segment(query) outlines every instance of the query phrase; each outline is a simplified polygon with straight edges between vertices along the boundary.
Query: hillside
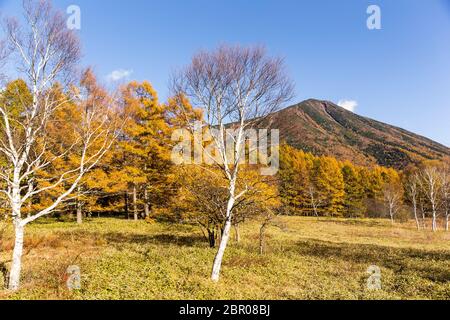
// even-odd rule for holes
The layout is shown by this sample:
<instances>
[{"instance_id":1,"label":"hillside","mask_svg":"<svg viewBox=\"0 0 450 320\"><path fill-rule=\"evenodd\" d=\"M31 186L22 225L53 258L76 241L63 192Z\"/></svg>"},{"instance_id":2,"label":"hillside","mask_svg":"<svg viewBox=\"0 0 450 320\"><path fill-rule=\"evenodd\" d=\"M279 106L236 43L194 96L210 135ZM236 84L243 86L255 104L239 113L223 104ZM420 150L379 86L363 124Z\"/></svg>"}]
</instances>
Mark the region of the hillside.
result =
<instances>
[{"instance_id":1,"label":"hillside","mask_svg":"<svg viewBox=\"0 0 450 320\"><path fill-rule=\"evenodd\" d=\"M445 156L450 156L450 148L426 138L402 129L361 116L346 110L330 102L315 100L308 100L301 103L272 114L265 119L265 126L280 130L281 139L294 147L319 155L332 155L341 160L350 160L359 165L366 165L377 164L402 169L409 164L429 159L439 159Z\"/></svg>"}]
</instances>

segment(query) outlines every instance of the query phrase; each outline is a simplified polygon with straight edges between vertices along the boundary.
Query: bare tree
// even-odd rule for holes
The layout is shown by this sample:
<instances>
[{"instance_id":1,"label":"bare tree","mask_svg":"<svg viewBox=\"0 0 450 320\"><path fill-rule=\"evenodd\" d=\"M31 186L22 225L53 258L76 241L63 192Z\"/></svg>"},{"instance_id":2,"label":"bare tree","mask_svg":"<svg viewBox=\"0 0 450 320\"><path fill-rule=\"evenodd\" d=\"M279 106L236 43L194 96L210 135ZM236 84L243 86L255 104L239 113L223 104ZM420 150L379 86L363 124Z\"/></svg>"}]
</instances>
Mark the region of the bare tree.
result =
<instances>
[{"instance_id":1,"label":"bare tree","mask_svg":"<svg viewBox=\"0 0 450 320\"><path fill-rule=\"evenodd\" d=\"M389 183L384 186L383 191L384 198L385 204L388 210L388 214L390 218L392 224L394 224L394 220L395 216L399 210L402 198L402 194L400 188L394 183Z\"/></svg>"},{"instance_id":2,"label":"bare tree","mask_svg":"<svg viewBox=\"0 0 450 320\"><path fill-rule=\"evenodd\" d=\"M445 163L441 170L442 192L442 207L444 215L445 221L445 230L449 232L450 208L450 168L447 163Z\"/></svg>"},{"instance_id":3,"label":"bare tree","mask_svg":"<svg viewBox=\"0 0 450 320\"><path fill-rule=\"evenodd\" d=\"M413 207L413 211L416 223L417 229L420 230L420 224L418 215L419 187L419 177L417 173L413 173L409 178L407 182L407 186L406 188L407 194L411 203Z\"/></svg>"},{"instance_id":4,"label":"bare tree","mask_svg":"<svg viewBox=\"0 0 450 320\"><path fill-rule=\"evenodd\" d=\"M264 255L266 251L266 234L269 227L272 226L276 227L283 231L287 229L286 225L277 219L281 215L281 211L277 210L273 210L270 208L265 208L262 215L262 219L260 227L259 238L259 251L260 255Z\"/></svg>"},{"instance_id":5,"label":"bare tree","mask_svg":"<svg viewBox=\"0 0 450 320\"><path fill-rule=\"evenodd\" d=\"M72 129L76 138L71 146L67 146L60 153L56 153L48 130L56 111L71 99L55 96L54 89L57 83L69 85L75 64L79 61L80 52L78 39L74 33L66 28L65 20L60 12L55 11L47 1L24 1L24 16L26 24L23 29L15 19L6 20L5 27L6 40L12 51L10 57L17 68L18 74L23 77L30 91L31 100L24 99L21 106L22 112L18 115L5 105L0 105L1 126L0 151L6 161L6 165L0 176L6 182L6 188L0 191L8 198L15 234L15 240L9 279L9 290L17 290L20 284L21 262L23 253L24 229L26 225L52 212L65 200L69 198L86 172L93 168L107 151L111 145L115 131L112 127L104 106L93 106L84 112L80 123ZM34 197L51 190L62 190L60 194L54 198L52 204L27 218L22 218L22 209L25 203ZM80 150L79 159L73 167L62 172L53 172L56 176L43 178L39 182L39 172L53 166L55 162L68 156L74 150Z\"/></svg>"},{"instance_id":6,"label":"bare tree","mask_svg":"<svg viewBox=\"0 0 450 320\"><path fill-rule=\"evenodd\" d=\"M308 192L309 192L311 208L312 206L314 214L317 217L319 217L318 210L318 208L322 205L323 201L321 198L321 196L314 185L310 184Z\"/></svg>"},{"instance_id":7,"label":"bare tree","mask_svg":"<svg viewBox=\"0 0 450 320\"><path fill-rule=\"evenodd\" d=\"M245 194L245 190L237 195L236 186L239 175L239 169L245 145L245 129L254 125L268 114L276 110L292 97L293 87L290 80L285 76L282 59L267 57L264 49L259 47L249 48L244 48L237 46L222 46L212 52L201 52L194 56L190 65L174 76L173 87L175 95L184 95L190 99L193 105L204 109L207 126L212 129L216 129L217 134L213 135L214 143L219 154L219 160L215 159L216 165L220 167L228 182L228 197L223 232L220 245L213 264L211 279L216 282L219 280L222 261L228 242L232 225L233 211L236 202ZM226 129L227 122L233 122L234 135L229 135ZM234 145L232 149L227 149L227 142L231 138Z\"/></svg>"},{"instance_id":8,"label":"bare tree","mask_svg":"<svg viewBox=\"0 0 450 320\"><path fill-rule=\"evenodd\" d=\"M442 178L439 171L438 167L434 165L427 165L421 170L420 175L420 183L421 189L424 194L426 199L429 203L432 217L432 229L434 232L438 230L437 224L437 220L439 216L439 209L441 205L442 183Z\"/></svg>"}]
</instances>

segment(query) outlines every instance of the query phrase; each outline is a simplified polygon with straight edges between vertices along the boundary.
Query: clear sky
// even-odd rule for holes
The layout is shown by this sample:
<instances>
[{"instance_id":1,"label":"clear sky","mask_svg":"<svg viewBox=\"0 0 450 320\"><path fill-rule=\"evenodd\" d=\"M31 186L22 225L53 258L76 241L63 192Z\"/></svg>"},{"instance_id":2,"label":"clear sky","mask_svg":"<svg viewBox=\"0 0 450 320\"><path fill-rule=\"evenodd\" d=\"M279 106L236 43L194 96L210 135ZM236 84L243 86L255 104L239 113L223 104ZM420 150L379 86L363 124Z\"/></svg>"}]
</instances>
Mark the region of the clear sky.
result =
<instances>
[{"instance_id":1,"label":"clear sky","mask_svg":"<svg viewBox=\"0 0 450 320\"><path fill-rule=\"evenodd\" d=\"M266 46L270 53L283 56L296 86L297 95L293 103L310 98L325 99L336 102L348 100L347 106L352 107L357 103L356 113L405 128L450 146L450 0L194 0L108 0L54 0L55 6L64 10L73 3L81 8L81 35L83 46L83 64L92 66L105 83L123 77L119 82L131 79L149 80L164 99L168 96L167 81L172 70L189 62L190 57L199 49L213 48L222 43L261 44ZM367 7L372 4L381 6L382 30L370 30L366 27ZM16 15L21 0L0 0L2 15Z\"/></svg>"}]
</instances>

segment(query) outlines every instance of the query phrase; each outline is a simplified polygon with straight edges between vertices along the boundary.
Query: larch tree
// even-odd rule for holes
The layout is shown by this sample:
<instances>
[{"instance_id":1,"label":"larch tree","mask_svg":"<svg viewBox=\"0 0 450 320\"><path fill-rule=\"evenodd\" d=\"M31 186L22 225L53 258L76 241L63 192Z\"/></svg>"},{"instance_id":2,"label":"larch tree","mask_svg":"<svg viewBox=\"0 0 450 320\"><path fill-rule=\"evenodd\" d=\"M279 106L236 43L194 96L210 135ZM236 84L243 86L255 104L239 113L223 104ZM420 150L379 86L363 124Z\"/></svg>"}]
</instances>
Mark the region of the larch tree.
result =
<instances>
[{"instance_id":1,"label":"larch tree","mask_svg":"<svg viewBox=\"0 0 450 320\"><path fill-rule=\"evenodd\" d=\"M172 132L185 123L195 119L201 120L201 114L192 109L185 99L170 98L167 104L160 103L156 92L149 82L145 81L141 83L131 82L122 89L122 102L124 115L127 119L119 145L122 151L122 172L118 174L129 183L127 189L131 189L134 219L137 220L140 212L143 211L145 217L149 217L152 209L166 204L175 191L174 184L173 164L171 158L172 144L171 140ZM138 207L144 207L141 211Z\"/></svg>"},{"instance_id":2,"label":"larch tree","mask_svg":"<svg viewBox=\"0 0 450 320\"><path fill-rule=\"evenodd\" d=\"M285 74L282 59L267 56L265 50L259 47L249 48L244 48L237 46L222 46L212 52L200 52L194 56L190 65L176 74L173 79L173 89L176 95L183 95L190 99L193 105L204 109L205 121L207 126L218 133L212 136L218 155L218 160L214 157L215 164L219 167L227 180L228 197L225 213L223 233L218 251L214 260L211 277L214 282L219 281L223 257L229 240L233 217L233 210L237 201L244 196L247 190L237 193L236 188L239 177L239 170L245 145L245 129L251 127L259 120L277 109L284 103L292 98L293 86ZM232 138L226 131L227 122L232 122L234 131ZM232 152L228 152L226 140L233 140Z\"/></svg>"},{"instance_id":3,"label":"larch tree","mask_svg":"<svg viewBox=\"0 0 450 320\"><path fill-rule=\"evenodd\" d=\"M364 197L364 190L362 185L361 180L360 170L349 162L345 162L342 168L342 172L344 181L345 196L344 201L344 205L346 214L350 217L361 217L364 213L365 210L363 201Z\"/></svg>"},{"instance_id":4,"label":"larch tree","mask_svg":"<svg viewBox=\"0 0 450 320\"><path fill-rule=\"evenodd\" d=\"M63 83L70 78L72 71L80 56L79 42L74 32L67 29L63 14L54 11L48 1L24 1L24 13L25 26L21 27L15 19L8 19L5 24L6 43L11 50L8 61L13 61L13 65L26 84L30 97L21 101L19 114L7 104L0 104L0 152L5 160L4 168L0 174L6 187L0 190L7 198L15 233L15 239L9 281L9 290L19 290L25 226L41 217L45 216L53 211L74 192L85 173L92 169L107 151L113 139L114 133L107 110L102 106L88 110L81 119L81 123L75 123L71 133L75 138L72 144L61 153L54 152L59 149L47 132L56 111L71 98L61 99L55 97L53 89L58 81ZM57 196L52 198L46 207L27 217L23 217L23 206L31 199L46 192L56 189L60 190ZM49 178L40 176L40 172L64 158L70 156L73 150L81 150L81 154L73 167L62 172L54 171L59 174ZM4 70L11 70L11 66L7 64Z\"/></svg>"},{"instance_id":5,"label":"larch tree","mask_svg":"<svg viewBox=\"0 0 450 320\"><path fill-rule=\"evenodd\" d=\"M131 82L122 89L122 101L124 114L126 115L127 121L120 140L120 146L123 151L122 155L123 159L122 176L128 180L127 187L125 191L127 200L131 188L132 208L134 220L138 220L139 216L139 204L143 204L140 196L141 190L147 188L146 184L147 180L145 171L148 164L148 157L149 153L155 145L151 145L152 134L158 134L158 128L152 128L151 124L152 118L157 117L156 121L160 128L160 130L164 130L163 126L164 122L161 109L156 92L148 82L139 83L135 82ZM145 213L149 210L145 208Z\"/></svg>"},{"instance_id":6,"label":"larch tree","mask_svg":"<svg viewBox=\"0 0 450 320\"><path fill-rule=\"evenodd\" d=\"M85 117L92 111L112 104L114 98L109 95L105 89L100 86L91 68L87 68L83 73L78 87L73 87L75 98L72 104L75 106L75 113L81 117ZM100 181L94 178L92 174L99 174L99 168L105 158L103 157L97 164L96 169L86 173L78 184L74 195L76 218L78 224L81 224L83 220L83 213L87 204L94 205L97 198L97 193L101 187ZM73 114L67 112L62 108L60 113L63 113L58 122L63 123L70 123L72 118L74 118ZM63 136L66 136L64 128L57 127L54 134L58 134L59 131ZM75 159L77 154L80 158L82 155L82 149L74 150L73 154ZM103 143L99 140L97 144ZM72 165L69 162L69 167Z\"/></svg>"},{"instance_id":7,"label":"larch tree","mask_svg":"<svg viewBox=\"0 0 450 320\"><path fill-rule=\"evenodd\" d=\"M315 188L312 184L310 176L313 165L313 157L310 155L289 146L285 145L280 147L280 168L278 176L279 180L280 195L282 199L283 205L287 214L303 214L308 209L306 205L310 203L311 197L311 191L315 191ZM316 213L315 207L314 205L312 210Z\"/></svg>"},{"instance_id":8,"label":"larch tree","mask_svg":"<svg viewBox=\"0 0 450 320\"><path fill-rule=\"evenodd\" d=\"M320 210L323 215L340 216L343 214L345 192L344 187L344 179L339 163L335 158L329 157L317 157L314 162L314 167L312 173L312 181L318 193L318 198L322 204Z\"/></svg>"}]
</instances>

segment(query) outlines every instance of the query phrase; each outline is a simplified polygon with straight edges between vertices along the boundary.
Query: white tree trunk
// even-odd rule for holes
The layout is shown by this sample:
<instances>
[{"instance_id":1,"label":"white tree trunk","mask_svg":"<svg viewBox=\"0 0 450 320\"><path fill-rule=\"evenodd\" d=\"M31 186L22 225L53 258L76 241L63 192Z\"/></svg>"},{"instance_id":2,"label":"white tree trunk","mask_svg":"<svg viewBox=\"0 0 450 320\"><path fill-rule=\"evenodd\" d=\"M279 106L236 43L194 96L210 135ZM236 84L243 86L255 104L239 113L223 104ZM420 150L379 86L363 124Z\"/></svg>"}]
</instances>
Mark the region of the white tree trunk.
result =
<instances>
[{"instance_id":1,"label":"white tree trunk","mask_svg":"<svg viewBox=\"0 0 450 320\"><path fill-rule=\"evenodd\" d=\"M420 230L420 224L417 212L417 204L415 200L413 202L414 215L416 223L417 229L418 230Z\"/></svg>"},{"instance_id":2,"label":"white tree trunk","mask_svg":"<svg viewBox=\"0 0 450 320\"><path fill-rule=\"evenodd\" d=\"M219 281L223 257L230 237L230 233L232 225L232 210L234 206L235 200L234 195L232 190L232 194L230 197L227 208L227 219L224 228L222 236L220 241L220 245L214 261L213 266L211 278L212 281L217 282ZM234 190L234 186L230 189Z\"/></svg>"},{"instance_id":3,"label":"white tree trunk","mask_svg":"<svg viewBox=\"0 0 450 320\"><path fill-rule=\"evenodd\" d=\"M438 228L437 227L437 217L436 206L434 202L432 200L432 231L435 232L436 232Z\"/></svg>"},{"instance_id":4,"label":"white tree trunk","mask_svg":"<svg viewBox=\"0 0 450 320\"><path fill-rule=\"evenodd\" d=\"M437 223L436 214L437 213L433 212L432 225L432 231L435 232L437 231Z\"/></svg>"},{"instance_id":5,"label":"white tree trunk","mask_svg":"<svg viewBox=\"0 0 450 320\"><path fill-rule=\"evenodd\" d=\"M78 199L77 203L76 216L77 220L77 224L82 224L83 222L82 210L82 206L80 202L79 201Z\"/></svg>"},{"instance_id":6,"label":"white tree trunk","mask_svg":"<svg viewBox=\"0 0 450 320\"><path fill-rule=\"evenodd\" d=\"M77 224L81 224L83 223L82 210L82 204L80 200L81 195L81 191L80 187L77 188L78 198L76 204L76 212Z\"/></svg>"},{"instance_id":7,"label":"white tree trunk","mask_svg":"<svg viewBox=\"0 0 450 320\"><path fill-rule=\"evenodd\" d=\"M220 245L213 264L213 268L211 277L211 281L218 282L220 278L220 272L222 264L223 257L229 240L231 228L232 225L230 220L228 220L225 224L224 230L221 239Z\"/></svg>"},{"instance_id":8,"label":"white tree trunk","mask_svg":"<svg viewBox=\"0 0 450 320\"><path fill-rule=\"evenodd\" d=\"M426 217L424 209L422 209L422 227L424 231L427 227L426 226Z\"/></svg>"},{"instance_id":9,"label":"white tree trunk","mask_svg":"<svg viewBox=\"0 0 450 320\"><path fill-rule=\"evenodd\" d=\"M394 226L394 206L392 202L389 207L389 213L392 226L393 224Z\"/></svg>"},{"instance_id":10,"label":"white tree trunk","mask_svg":"<svg viewBox=\"0 0 450 320\"><path fill-rule=\"evenodd\" d=\"M13 253L12 264L10 273L9 278L9 290L13 291L17 291L20 286L21 262L23 252L24 234L24 228L18 220L15 224L15 243Z\"/></svg>"}]
</instances>

